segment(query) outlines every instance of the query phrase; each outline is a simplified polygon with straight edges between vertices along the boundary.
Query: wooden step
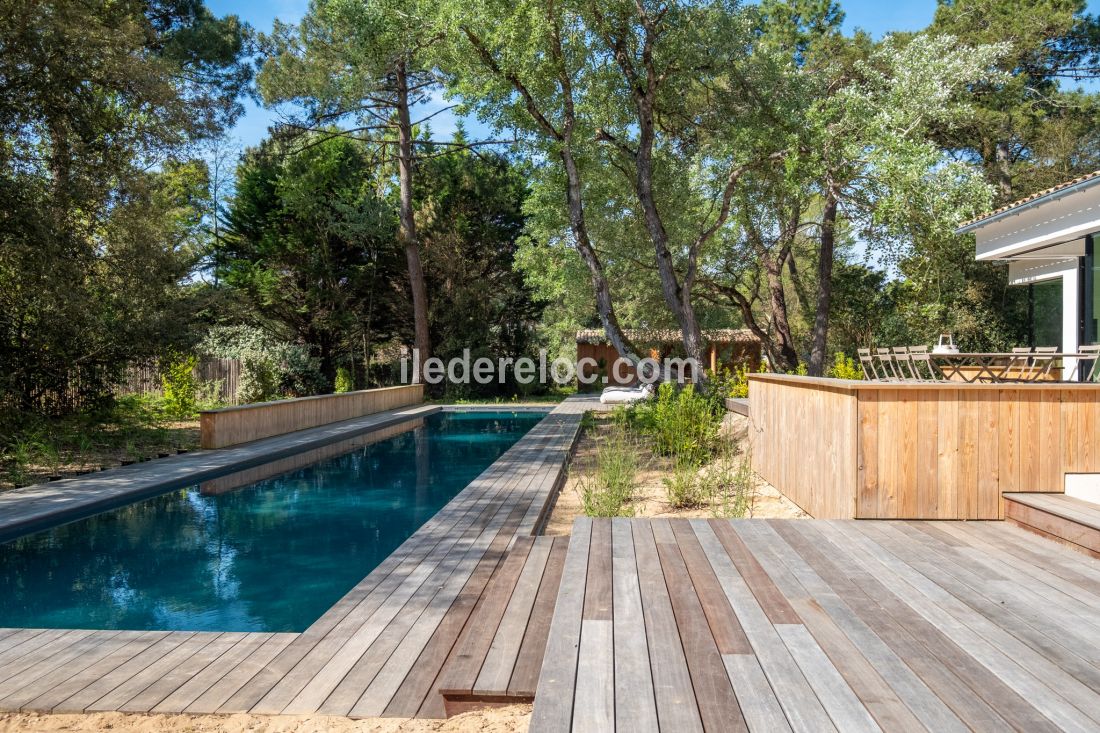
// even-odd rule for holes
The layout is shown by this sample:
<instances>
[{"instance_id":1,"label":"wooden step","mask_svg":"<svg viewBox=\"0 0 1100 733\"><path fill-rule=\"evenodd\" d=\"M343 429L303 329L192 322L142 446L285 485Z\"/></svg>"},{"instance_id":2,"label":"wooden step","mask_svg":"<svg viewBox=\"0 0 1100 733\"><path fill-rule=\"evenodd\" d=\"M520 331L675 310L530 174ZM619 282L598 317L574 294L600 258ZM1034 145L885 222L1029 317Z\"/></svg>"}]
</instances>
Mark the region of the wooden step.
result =
<instances>
[{"instance_id":1,"label":"wooden step","mask_svg":"<svg viewBox=\"0 0 1100 733\"><path fill-rule=\"evenodd\" d=\"M437 689L442 698L447 717L471 710L533 701L569 542L569 537L540 537L518 539L496 571L469 618L441 673Z\"/></svg>"},{"instance_id":2,"label":"wooden step","mask_svg":"<svg viewBox=\"0 0 1100 733\"><path fill-rule=\"evenodd\" d=\"M1064 494L1048 493L1005 493L1005 519L1019 526L1093 557L1100 558L1100 505L1084 501Z\"/></svg>"}]
</instances>

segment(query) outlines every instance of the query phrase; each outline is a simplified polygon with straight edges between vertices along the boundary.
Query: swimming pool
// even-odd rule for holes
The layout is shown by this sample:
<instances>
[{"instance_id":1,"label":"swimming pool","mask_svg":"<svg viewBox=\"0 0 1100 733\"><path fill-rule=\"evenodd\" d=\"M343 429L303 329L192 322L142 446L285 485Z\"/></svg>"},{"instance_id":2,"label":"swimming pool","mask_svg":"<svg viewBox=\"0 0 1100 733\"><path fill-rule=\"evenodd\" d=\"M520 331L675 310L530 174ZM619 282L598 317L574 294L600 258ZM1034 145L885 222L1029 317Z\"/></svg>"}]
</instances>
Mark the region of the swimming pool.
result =
<instances>
[{"instance_id":1,"label":"swimming pool","mask_svg":"<svg viewBox=\"0 0 1100 733\"><path fill-rule=\"evenodd\" d=\"M302 632L540 420L544 412L437 412L398 434L370 433L253 469L156 496L0 544L0 627L214 631Z\"/></svg>"}]
</instances>

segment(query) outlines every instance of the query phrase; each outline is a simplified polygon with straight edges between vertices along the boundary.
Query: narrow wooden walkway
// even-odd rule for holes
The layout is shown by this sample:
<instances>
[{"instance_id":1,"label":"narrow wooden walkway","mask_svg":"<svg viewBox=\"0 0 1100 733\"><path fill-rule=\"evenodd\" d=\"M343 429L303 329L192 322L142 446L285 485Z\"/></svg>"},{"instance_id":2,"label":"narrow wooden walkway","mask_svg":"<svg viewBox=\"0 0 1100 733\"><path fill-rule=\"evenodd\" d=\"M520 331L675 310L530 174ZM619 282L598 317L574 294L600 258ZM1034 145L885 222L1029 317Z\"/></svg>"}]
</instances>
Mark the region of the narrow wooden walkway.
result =
<instances>
[{"instance_id":1,"label":"narrow wooden walkway","mask_svg":"<svg viewBox=\"0 0 1100 733\"><path fill-rule=\"evenodd\" d=\"M77 477L0 492L0 540L13 537L72 518L86 515L174 488L191 486L207 480L329 445L334 441L420 419L440 410L437 405L415 405L221 449L196 451Z\"/></svg>"},{"instance_id":2,"label":"narrow wooden walkway","mask_svg":"<svg viewBox=\"0 0 1100 733\"><path fill-rule=\"evenodd\" d=\"M574 526L535 701L531 731L830 731L1008 731L1100 731L1100 563L1004 522L913 522L792 520L579 520Z\"/></svg>"},{"instance_id":3,"label":"narrow wooden walkway","mask_svg":"<svg viewBox=\"0 0 1100 733\"><path fill-rule=\"evenodd\" d=\"M512 576L513 589L508 598L485 590L490 581L519 562L510 558L544 553L545 544L527 540L541 527L551 494L558 485L588 401L567 400L528 433L307 630L300 634L212 633L0 629L0 709L75 712L99 710L206 713L317 713L357 716L444 717L439 678L477 608L505 600L501 622L509 649L490 650L479 666L501 677L510 661L509 679L531 686L532 671L521 666L539 667L543 642L537 642L537 625L522 619L522 603L512 600L532 589L516 587L524 575ZM543 586L557 588L544 571L535 590L535 602L547 606ZM540 660L520 662L524 652L539 652ZM508 552L518 542L518 553Z\"/></svg>"}]
</instances>

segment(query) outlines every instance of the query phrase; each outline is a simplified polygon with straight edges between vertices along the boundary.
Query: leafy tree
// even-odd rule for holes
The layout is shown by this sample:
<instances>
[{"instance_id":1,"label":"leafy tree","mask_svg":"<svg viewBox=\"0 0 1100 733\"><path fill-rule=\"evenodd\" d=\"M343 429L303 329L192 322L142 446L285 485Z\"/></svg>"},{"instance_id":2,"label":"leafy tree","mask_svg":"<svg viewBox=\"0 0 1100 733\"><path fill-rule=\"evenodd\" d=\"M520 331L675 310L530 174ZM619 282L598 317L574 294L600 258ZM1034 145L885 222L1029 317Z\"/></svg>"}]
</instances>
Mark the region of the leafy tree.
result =
<instances>
[{"instance_id":1,"label":"leafy tree","mask_svg":"<svg viewBox=\"0 0 1100 733\"><path fill-rule=\"evenodd\" d=\"M217 20L202 3L189 0L142 3L126 0L116 3L47 2L30 12L24 3L0 3L0 171L0 400L24 410L59 412L108 397L108 387L127 361L151 355L165 347L165 335L177 331L170 319L178 313L177 289L192 265L193 240L202 230L185 211L205 185L195 185L206 173L201 167L181 161L187 144L219 132L239 114L238 96L249 79L248 67L239 61L247 46L247 30L233 16Z\"/></svg>"},{"instance_id":2,"label":"leafy tree","mask_svg":"<svg viewBox=\"0 0 1100 733\"><path fill-rule=\"evenodd\" d=\"M536 339L535 326L543 311L515 265L517 243L524 226L523 206L528 192L524 167L514 166L506 157L465 151L444 156L428 157L421 163L416 215L426 257L426 274L433 296L431 315L432 336L437 355L446 360L470 347L473 356L504 357L529 356ZM488 394L500 390L499 386L472 387Z\"/></svg>"},{"instance_id":3,"label":"leafy tree","mask_svg":"<svg viewBox=\"0 0 1100 733\"><path fill-rule=\"evenodd\" d=\"M239 290L260 317L289 340L309 346L331 390L340 358L351 351L347 340L366 329L382 337L402 327L403 296L389 285L401 275L392 210L378 192L377 170L361 144L347 138L316 133L316 138L300 149L279 139L270 140L245 155L237 174L236 194L226 218L226 234L215 245L215 272L228 285Z\"/></svg>"},{"instance_id":4,"label":"leafy tree","mask_svg":"<svg viewBox=\"0 0 1100 733\"><path fill-rule=\"evenodd\" d=\"M1100 18L1085 14L1085 0L1050 0L1022 4L1011 0L941 0L929 32L951 34L968 44L999 43L1007 48L994 67L1002 73L972 85L972 112L967 118L939 127L937 139L945 148L982 166L990 182L997 187L997 203L1004 203L1100 166L1096 144L1096 121L1100 108L1097 95L1064 90L1060 82L1100 77Z\"/></svg>"},{"instance_id":5,"label":"leafy tree","mask_svg":"<svg viewBox=\"0 0 1100 733\"><path fill-rule=\"evenodd\" d=\"M422 362L430 356L429 300L414 209L418 147L432 144L438 155L463 144L434 141L417 134L419 124L427 122L431 115L415 120L416 111L439 89L431 51L441 38L428 21L426 11L417 0L312 0L308 13L296 27L276 21L273 32L266 40L269 52L258 78L259 87L267 104L293 103L305 112L303 119L290 119L290 129L324 129L324 135L350 136L369 144L380 161L395 161L399 218L398 234L405 252L413 313L414 344ZM350 122L348 129L336 129L334 125Z\"/></svg>"},{"instance_id":6,"label":"leafy tree","mask_svg":"<svg viewBox=\"0 0 1100 733\"><path fill-rule=\"evenodd\" d=\"M451 0L437 5L436 27L451 29L441 53L441 67L447 70L447 90L461 97L466 107L499 131L510 131L517 137L517 147L540 164L533 173L533 198L526 211L543 226L556 221L552 243L574 249L584 266L598 317L611 343L623 357L636 362L641 360L620 325L604 261L590 227L588 186L605 174L594 146L595 126L588 103L602 72L591 63L592 38L581 21L579 4L534 0L504 3L494 0Z\"/></svg>"}]
</instances>

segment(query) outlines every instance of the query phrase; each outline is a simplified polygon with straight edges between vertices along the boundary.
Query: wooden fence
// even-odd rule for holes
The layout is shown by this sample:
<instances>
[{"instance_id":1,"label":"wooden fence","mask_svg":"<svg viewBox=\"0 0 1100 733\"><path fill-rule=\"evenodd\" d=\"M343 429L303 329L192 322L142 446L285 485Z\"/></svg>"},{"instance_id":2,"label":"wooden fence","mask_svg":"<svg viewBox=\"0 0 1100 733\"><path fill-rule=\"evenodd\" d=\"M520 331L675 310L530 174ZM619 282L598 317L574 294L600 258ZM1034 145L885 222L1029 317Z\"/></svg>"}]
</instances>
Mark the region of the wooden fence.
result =
<instances>
[{"instance_id":1,"label":"wooden fence","mask_svg":"<svg viewBox=\"0 0 1100 733\"><path fill-rule=\"evenodd\" d=\"M423 401L423 384L415 384L328 395L322 395L204 411L200 414L201 446L205 449L220 448L388 410L417 404Z\"/></svg>"},{"instance_id":2,"label":"wooden fence","mask_svg":"<svg viewBox=\"0 0 1100 733\"><path fill-rule=\"evenodd\" d=\"M1003 519L1002 492L1063 492L1066 473L1100 473L1100 386L1093 384L1041 384L993 385L946 383L878 383L765 374L750 376L750 434L753 469L812 516L826 518Z\"/></svg>"},{"instance_id":3,"label":"wooden fence","mask_svg":"<svg viewBox=\"0 0 1100 733\"><path fill-rule=\"evenodd\" d=\"M217 386L216 394L203 395L230 406L239 404L239 386L241 371L241 365L238 359L205 358L200 360L192 375L202 385ZM114 389L117 396L137 395L141 396L162 394L162 383L159 364L154 361L134 364L128 366L123 381Z\"/></svg>"}]
</instances>

